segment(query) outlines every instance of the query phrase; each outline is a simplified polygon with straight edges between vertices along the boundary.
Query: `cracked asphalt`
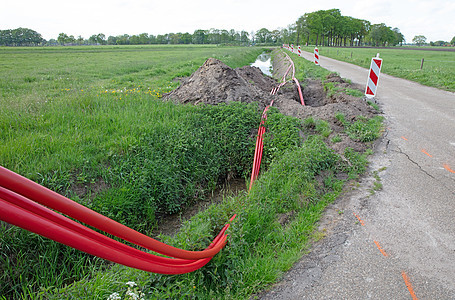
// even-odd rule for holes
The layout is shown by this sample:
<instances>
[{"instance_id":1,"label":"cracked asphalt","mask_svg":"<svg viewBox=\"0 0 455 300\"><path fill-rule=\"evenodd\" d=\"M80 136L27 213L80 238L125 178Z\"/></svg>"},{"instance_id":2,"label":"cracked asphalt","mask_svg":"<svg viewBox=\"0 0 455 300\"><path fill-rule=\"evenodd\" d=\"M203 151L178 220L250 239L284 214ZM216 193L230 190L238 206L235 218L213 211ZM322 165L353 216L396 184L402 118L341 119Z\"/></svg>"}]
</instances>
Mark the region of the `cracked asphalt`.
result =
<instances>
[{"instance_id":1,"label":"cracked asphalt","mask_svg":"<svg viewBox=\"0 0 455 300\"><path fill-rule=\"evenodd\" d=\"M455 170L455 98L455 94L386 75L381 73L377 93L377 100L386 118L386 131L382 140L376 143L367 176L328 208L319 225L319 230L325 235L283 278L280 282L256 297L265 299L455 299ZM321 56L320 65L349 79L355 84L365 86L369 70ZM303 56L309 60L313 59L311 53L304 52ZM378 180L383 189L374 188Z\"/></svg>"}]
</instances>

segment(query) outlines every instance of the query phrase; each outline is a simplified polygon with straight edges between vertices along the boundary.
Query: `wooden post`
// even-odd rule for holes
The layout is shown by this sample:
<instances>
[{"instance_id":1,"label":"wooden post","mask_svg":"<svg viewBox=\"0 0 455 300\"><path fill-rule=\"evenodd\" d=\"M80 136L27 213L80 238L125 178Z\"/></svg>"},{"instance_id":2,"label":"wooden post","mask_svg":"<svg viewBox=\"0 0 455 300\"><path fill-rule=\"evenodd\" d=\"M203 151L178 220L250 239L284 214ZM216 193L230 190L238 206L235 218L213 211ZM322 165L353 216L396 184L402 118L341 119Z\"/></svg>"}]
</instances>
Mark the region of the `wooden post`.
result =
<instances>
[{"instance_id":1,"label":"wooden post","mask_svg":"<svg viewBox=\"0 0 455 300\"><path fill-rule=\"evenodd\" d=\"M424 63L424 58L422 58L421 62L421 66L420 68L422 71Z\"/></svg>"}]
</instances>

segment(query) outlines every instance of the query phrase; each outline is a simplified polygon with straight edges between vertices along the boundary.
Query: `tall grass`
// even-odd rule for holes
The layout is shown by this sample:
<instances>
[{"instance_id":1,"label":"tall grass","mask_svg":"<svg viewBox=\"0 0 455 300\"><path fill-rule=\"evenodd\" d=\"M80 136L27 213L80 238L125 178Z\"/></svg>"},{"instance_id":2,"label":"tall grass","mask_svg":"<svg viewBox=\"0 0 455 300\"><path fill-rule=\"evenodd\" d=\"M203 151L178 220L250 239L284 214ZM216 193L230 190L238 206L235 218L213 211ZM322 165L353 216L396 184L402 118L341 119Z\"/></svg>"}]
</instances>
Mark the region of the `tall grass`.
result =
<instances>
[{"instance_id":1,"label":"tall grass","mask_svg":"<svg viewBox=\"0 0 455 300\"><path fill-rule=\"evenodd\" d=\"M121 222L145 233L153 229L155 215L172 213L180 210L189 203L198 200L231 173L242 177L254 149L254 141L248 137L261 118L255 106L226 105L215 107L194 107L164 103L158 98L179 84L175 78L190 75L210 56L220 58L234 68L252 62L262 50L257 48L212 47L168 47L149 46L145 47L0 48L0 108L0 165L8 168ZM90 275L100 267L100 260L3 223L0 235L0 294L10 298L24 297L43 288L60 287Z\"/></svg>"}]
</instances>

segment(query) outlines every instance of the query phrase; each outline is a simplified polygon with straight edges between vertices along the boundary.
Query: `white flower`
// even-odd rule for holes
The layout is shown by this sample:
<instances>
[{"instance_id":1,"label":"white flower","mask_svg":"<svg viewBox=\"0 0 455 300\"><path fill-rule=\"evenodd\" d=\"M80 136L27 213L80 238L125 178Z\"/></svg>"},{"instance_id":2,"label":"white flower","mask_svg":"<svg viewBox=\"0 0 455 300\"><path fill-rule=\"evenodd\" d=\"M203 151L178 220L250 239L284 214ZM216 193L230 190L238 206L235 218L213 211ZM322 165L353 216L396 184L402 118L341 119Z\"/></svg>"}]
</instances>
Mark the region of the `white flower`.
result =
<instances>
[{"instance_id":1,"label":"white flower","mask_svg":"<svg viewBox=\"0 0 455 300\"><path fill-rule=\"evenodd\" d=\"M109 300L121 300L121 299L120 295L116 292L115 292L109 296L108 299Z\"/></svg>"},{"instance_id":2,"label":"white flower","mask_svg":"<svg viewBox=\"0 0 455 300\"><path fill-rule=\"evenodd\" d=\"M125 284L131 287L131 288L135 286L137 286L137 284L135 282L131 281L130 281Z\"/></svg>"}]
</instances>

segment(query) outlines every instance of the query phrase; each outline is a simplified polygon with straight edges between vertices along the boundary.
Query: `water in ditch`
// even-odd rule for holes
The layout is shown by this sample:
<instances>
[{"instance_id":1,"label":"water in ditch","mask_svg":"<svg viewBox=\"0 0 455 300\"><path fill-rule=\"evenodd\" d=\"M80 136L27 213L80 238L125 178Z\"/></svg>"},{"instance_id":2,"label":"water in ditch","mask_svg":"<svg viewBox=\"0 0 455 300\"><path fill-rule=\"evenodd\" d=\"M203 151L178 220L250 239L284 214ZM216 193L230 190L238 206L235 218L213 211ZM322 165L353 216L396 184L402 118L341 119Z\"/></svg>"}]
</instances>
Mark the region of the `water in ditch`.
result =
<instances>
[{"instance_id":1,"label":"water in ditch","mask_svg":"<svg viewBox=\"0 0 455 300\"><path fill-rule=\"evenodd\" d=\"M251 66L256 67L257 67L266 75L272 77L272 71L271 56L269 53L265 53L265 52L258 56L255 62L251 64Z\"/></svg>"}]
</instances>

